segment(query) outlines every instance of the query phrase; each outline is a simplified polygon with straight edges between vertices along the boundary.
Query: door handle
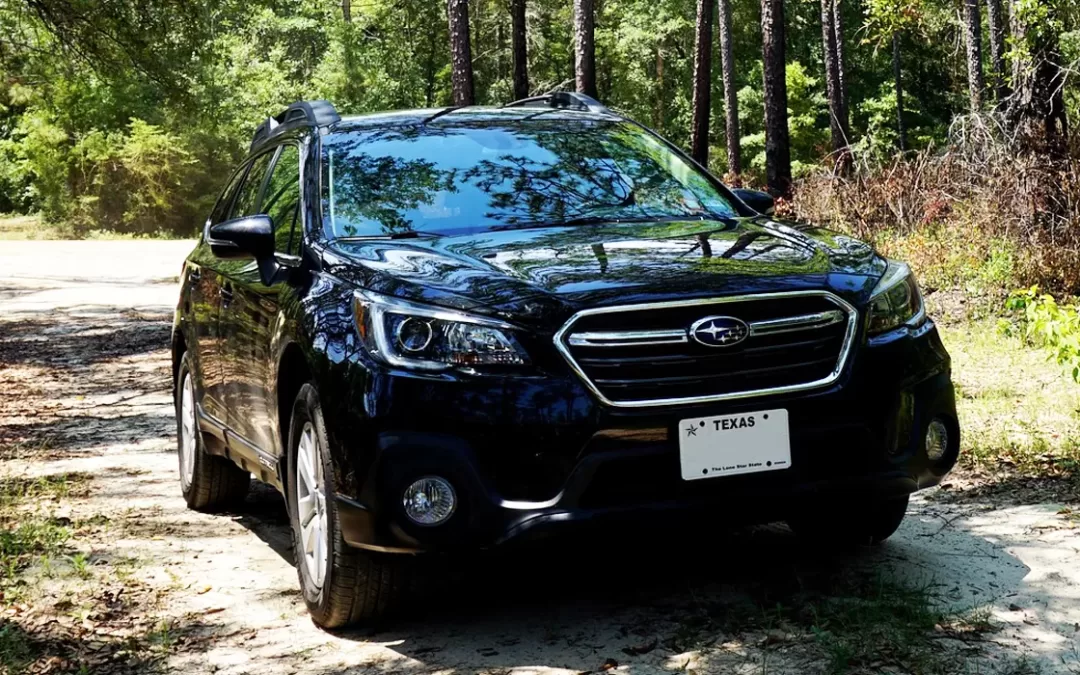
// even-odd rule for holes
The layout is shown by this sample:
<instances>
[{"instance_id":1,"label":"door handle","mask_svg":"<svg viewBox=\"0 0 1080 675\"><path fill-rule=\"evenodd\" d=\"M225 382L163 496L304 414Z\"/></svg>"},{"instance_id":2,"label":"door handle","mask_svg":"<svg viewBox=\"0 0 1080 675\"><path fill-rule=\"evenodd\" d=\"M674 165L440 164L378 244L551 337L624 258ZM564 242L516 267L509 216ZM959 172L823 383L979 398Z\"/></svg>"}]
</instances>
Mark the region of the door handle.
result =
<instances>
[{"instance_id":1,"label":"door handle","mask_svg":"<svg viewBox=\"0 0 1080 675\"><path fill-rule=\"evenodd\" d=\"M228 304L234 299L234 293L231 284L226 284L221 287L220 292L220 296L222 299L224 304Z\"/></svg>"}]
</instances>

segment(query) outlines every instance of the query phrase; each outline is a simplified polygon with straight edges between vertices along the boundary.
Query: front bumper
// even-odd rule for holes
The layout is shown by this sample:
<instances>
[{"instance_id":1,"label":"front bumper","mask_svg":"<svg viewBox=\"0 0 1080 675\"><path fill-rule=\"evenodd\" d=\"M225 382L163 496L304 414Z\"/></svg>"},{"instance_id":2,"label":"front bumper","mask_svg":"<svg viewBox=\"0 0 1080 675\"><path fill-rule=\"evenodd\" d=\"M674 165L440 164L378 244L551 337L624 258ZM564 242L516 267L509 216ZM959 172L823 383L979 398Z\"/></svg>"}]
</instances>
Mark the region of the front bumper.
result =
<instances>
[{"instance_id":1,"label":"front bumper","mask_svg":"<svg viewBox=\"0 0 1080 675\"><path fill-rule=\"evenodd\" d=\"M830 388L798 395L657 410L614 410L597 404L575 379L444 382L392 374L365 403L367 415L360 421L346 410L328 411L327 422L338 463L338 512L344 538L350 545L377 550L405 552L483 547L585 527L628 522L673 523L700 517L722 525L782 520L802 504L826 497L849 500L853 508L868 501L901 496L938 483L956 461L959 437L948 359L932 321L916 329L904 329L867 343L854 354L843 377ZM789 413L793 466L781 471L685 482L680 475L677 425L681 419L785 407ZM416 527L402 515L400 491L416 477L432 474L447 477L455 486L461 502L450 522L434 528ZM936 416L950 427L950 446L944 458L931 463L922 447L927 426Z\"/></svg>"}]
</instances>

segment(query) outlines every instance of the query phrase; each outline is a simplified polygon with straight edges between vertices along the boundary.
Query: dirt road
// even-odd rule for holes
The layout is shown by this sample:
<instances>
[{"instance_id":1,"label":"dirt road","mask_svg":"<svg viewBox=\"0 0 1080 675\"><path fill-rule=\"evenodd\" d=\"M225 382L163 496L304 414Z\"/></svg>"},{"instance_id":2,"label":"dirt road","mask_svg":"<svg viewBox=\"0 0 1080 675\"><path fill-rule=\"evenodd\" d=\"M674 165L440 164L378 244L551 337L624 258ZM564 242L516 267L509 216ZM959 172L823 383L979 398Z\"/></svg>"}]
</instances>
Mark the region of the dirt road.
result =
<instances>
[{"instance_id":1,"label":"dirt road","mask_svg":"<svg viewBox=\"0 0 1080 675\"><path fill-rule=\"evenodd\" d=\"M0 639L8 631L38 650L35 672L56 672L82 664L87 672L294 673L576 673L609 669L630 673L923 672L1080 673L1080 537L1077 518L1060 504L1014 506L917 500L899 534L879 549L833 559L805 549L782 527L712 532L681 540L594 541L554 552L523 552L456 563L433 574L434 585L413 610L419 618L392 623L378 630L331 635L312 626L298 593L283 502L272 489L256 489L240 513L212 516L186 511L178 486L167 348L177 273L189 242L0 242L0 478L7 483L67 475L65 492L15 506L24 518L43 517L71 532L64 554L51 562L45 555L20 570L19 599L4 598ZM896 616L915 609L900 589L912 589L934 618L912 615L918 631L898 644Z\"/></svg>"}]
</instances>

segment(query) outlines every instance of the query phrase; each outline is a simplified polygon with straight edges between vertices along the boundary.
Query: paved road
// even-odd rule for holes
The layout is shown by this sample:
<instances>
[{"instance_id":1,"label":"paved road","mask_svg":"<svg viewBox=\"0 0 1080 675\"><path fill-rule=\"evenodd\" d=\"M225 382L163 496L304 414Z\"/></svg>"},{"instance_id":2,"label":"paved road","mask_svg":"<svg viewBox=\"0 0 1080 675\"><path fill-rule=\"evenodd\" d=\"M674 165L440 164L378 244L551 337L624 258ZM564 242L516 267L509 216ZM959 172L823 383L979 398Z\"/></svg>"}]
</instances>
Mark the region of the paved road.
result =
<instances>
[{"instance_id":1,"label":"paved road","mask_svg":"<svg viewBox=\"0 0 1080 675\"><path fill-rule=\"evenodd\" d=\"M1022 653L1041 660L1045 672L1065 672L1062 658L1076 663L1080 602L1080 537L1054 504L1000 509L988 505L944 506L918 501L897 536L876 552L836 560L808 554L781 528L706 535L691 541L592 542L574 551L480 562L478 570L458 569L425 606L423 618L389 626L388 632L328 634L313 627L298 596L282 500L270 489L257 490L242 512L213 517L186 511L178 490L166 344L180 263L191 242L4 242L0 247L0 447L15 448L5 458L3 472L38 476L78 470L92 475L90 494L57 505L69 519L105 518L110 525L77 541L101 561L95 579L116 586L120 560L134 560L122 587L158 599L142 608L181 635L167 661L174 672L343 674L397 672L574 673L599 669L608 657L621 662L620 672L818 672L823 666L810 633L779 642L767 636L761 622L733 626L714 612L837 572L868 573L933 588L940 601L958 610L985 605L999 627L984 673ZM61 601L63 591L46 587L37 600L46 609ZM655 645L638 656L622 651L641 645Z\"/></svg>"}]
</instances>

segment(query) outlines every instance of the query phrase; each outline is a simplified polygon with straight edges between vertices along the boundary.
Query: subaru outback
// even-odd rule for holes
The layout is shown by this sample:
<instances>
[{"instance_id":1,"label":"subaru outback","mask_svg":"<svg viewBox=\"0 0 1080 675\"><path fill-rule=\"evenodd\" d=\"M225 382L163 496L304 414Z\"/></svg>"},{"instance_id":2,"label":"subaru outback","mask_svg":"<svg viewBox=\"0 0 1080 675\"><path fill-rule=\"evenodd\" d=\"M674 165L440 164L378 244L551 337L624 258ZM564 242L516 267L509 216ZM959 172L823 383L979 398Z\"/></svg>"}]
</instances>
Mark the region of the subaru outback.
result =
<instances>
[{"instance_id":1,"label":"subaru outback","mask_svg":"<svg viewBox=\"0 0 1080 675\"><path fill-rule=\"evenodd\" d=\"M839 544L877 543L898 529L913 491L937 484L956 462L959 440L949 359L910 269L844 234L775 218L768 194L730 189L658 134L582 95L561 92L494 107L454 107L341 117L327 101L299 102L257 127L248 157L229 179L184 267L172 341L181 489L191 509L225 510L245 497L253 475L285 495L302 595L316 623L329 628L375 618L390 609L404 588L409 556L450 555L587 528L668 527L701 519L714 524L786 521L799 537Z\"/></svg>"}]
</instances>

